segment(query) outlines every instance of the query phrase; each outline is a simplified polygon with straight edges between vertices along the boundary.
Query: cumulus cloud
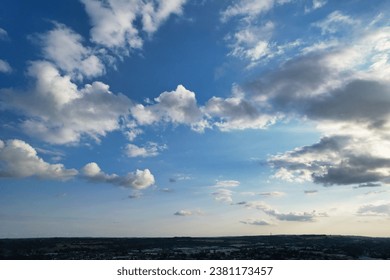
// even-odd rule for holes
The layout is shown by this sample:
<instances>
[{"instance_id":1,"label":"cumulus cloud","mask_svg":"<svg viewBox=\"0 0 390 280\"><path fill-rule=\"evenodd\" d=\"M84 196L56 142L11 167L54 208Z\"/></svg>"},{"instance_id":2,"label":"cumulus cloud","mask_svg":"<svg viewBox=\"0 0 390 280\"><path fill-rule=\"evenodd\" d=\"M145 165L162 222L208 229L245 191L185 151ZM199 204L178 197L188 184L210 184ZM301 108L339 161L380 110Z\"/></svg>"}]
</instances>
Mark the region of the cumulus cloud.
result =
<instances>
[{"instance_id":1,"label":"cumulus cloud","mask_svg":"<svg viewBox=\"0 0 390 280\"><path fill-rule=\"evenodd\" d=\"M98 141L100 137L120 128L120 118L129 114L129 109L131 106L131 101L125 96L121 94L115 95L109 91L109 86L101 82L94 82L91 84L86 84L83 88L79 89L76 84L72 82L70 76L66 75L61 75L57 69L51 63L43 61L36 61L31 63L28 69L28 75L34 80L34 87L26 91L21 92L16 90L3 90L3 94L2 98L6 104L6 108L15 109L22 112L28 118L22 122L21 127L27 134L31 135L53 144L65 144L78 143L82 137L86 136Z\"/></svg>"},{"instance_id":2,"label":"cumulus cloud","mask_svg":"<svg viewBox=\"0 0 390 280\"><path fill-rule=\"evenodd\" d=\"M82 0L92 25L91 34L91 40L96 43L111 49L124 49L125 51L133 49L138 49L142 47L143 41L140 30L141 29L149 34L154 33L172 14L180 15L182 12L182 7L186 1L184 0L153 0L149 1L135 0L110 0L106 1L88 0Z\"/></svg>"},{"instance_id":3,"label":"cumulus cloud","mask_svg":"<svg viewBox=\"0 0 390 280\"><path fill-rule=\"evenodd\" d=\"M39 35L38 38L42 47L42 51L44 58L52 62L60 69L69 75L74 78L81 79L84 77L90 78L102 75L105 71L105 67L99 58L94 52L93 49L83 46L83 40L81 36L69 28L62 24L55 24L55 28L47 33Z\"/></svg>"},{"instance_id":4,"label":"cumulus cloud","mask_svg":"<svg viewBox=\"0 0 390 280\"><path fill-rule=\"evenodd\" d=\"M0 59L0 73L10 73L12 72L12 68L8 62L4 60Z\"/></svg>"},{"instance_id":5,"label":"cumulus cloud","mask_svg":"<svg viewBox=\"0 0 390 280\"><path fill-rule=\"evenodd\" d=\"M271 157L269 161L272 166L278 169L274 177L290 181L295 181L299 182L308 181L312 181L328 185L342 185L377 182L387 182L390 174L390 158L376 156L372 154L370 150L359 150L355 148L363 147L365 146L354 143L352 139L345 137L333 137L329 138L323 138L319 143L309 146L299 148L293 151Z\"/></svg>"},{"instance_id":6,"label":"cumulus cloud","mask_svg":"<svg viewBox=\"0 0 390 280\"><path fill-rule=\"evenodd\" d=\"M159 155L160 151L167 149L166 145L159 145L156 143L152 142L148 142L145 147L140 147L136 145L132 144L128 144L126 147L126 155L129 157L153 157Z\"/></svg>"},{"instance_id":7,"label":"cumulus cloud","mask_svg":"<svg viewBox=\"0 0 390 280\"><path fill-rule=\"evenodd\" d=\"M245 202L239 205L242 205L248 208L260 210L264 212L264 213L277 219L277 220L284 221L308 222L313 222L315 221L317 217L327 217L327 213L317 213L316 211L308 212L296 212L282 213L280 212L268 205L263 202L259 202L258 201L254 202Z\"/></svg>"},{"instance_id":8,"label":"cumulus cloud","mask_svg":"<svg viewBox=\"0 0 390 280\"><path fill-rule=\"evenodd\" d=\"M278 116L268 114L260 110L249 101L241 97L234 97L224 99L219 97L212 97L207 103L204 110L206 114L212 118L212 124L222 131L240 130L249 129L263 129L272 124L278 119Z\"/></svg>"},{"instance_id":9,"label":"cumulus cloud","mask_svg":"<svg viewBox=\"0 0 390 280\"><path fill-rule=\"evenodd\" d=\"M38 156L36 149L35 149L27 143L21 140L15 139L4 141L0 140L0 177L22 178L34 176L43 179L68 180L78 174L78 171L74 169L66 169L63 164L52 164L45 162L42 158Z\"/></svg>"},{"instance_id":10,"label":"cumulus cloud","mask_svg":"<svg viewBox=\"0 0 390 280\"><path fill-rule=\"evenodd\" d=\"M135 172L131 172L124 176L120 176L116 174L108 174L102 171L99 166L95 162L91 162L86 165L82 168L82 174L84 178L91 182L102 183L108 183L119 186L132 189L141 190L147 188L155 183L155 180L153 175L149 169L141 170L136 170Z\"/></svg>"},{"instance_id":11,"label":"cumulus cloud","mask_svg":"<svg viewBox=\"0 0 390 280\"><path fill-rule=\"evenodd\" d=\"M171 122L174 124L186 124L190 125L202 120L202 113L198 107L195 95L195 93L188 90L183 85L178 85L175 91L161 93L158 97L154 99L155 103L150 105L146 105L138 104L132 107L131 110L132 115L140 125L148 125L160 122Z\"/></svg>"},{"instance_id":12,"label":"cumulus cloud","mask_svg":"<svg viewBox=\"0 0 390 280\"><path fill-rule=\"evenodd\" d=\"M215 200L221 202L230 203L234 202L233 201L232 197L233 193L234 192L228 189L223 189L221 188L212 193L212 196L213 194Z\"/></svg>"},{"instance_id":13,"label":"cumulus cloud","mask_svg":"<svg viewBox=\"0 0 390 280\"><path fill-rule=\"evenodd\" d=\"M298 182L311 181L326 185L336 185L378 183L387 183L390 172L389 166L390 154L389 143L390 113L388 109L390 104L390 79L382 73L389 73L389 62L380 60L390 48L390 28L381 28L373 30L365 30L361 36L349 42L338 43L336 47L304 54L285 63L278 69L260 77L246 87L248 98L254 101L252 106L262 106L287 118L310 119L323 135L318 143L298 148L288 152L269 157L269 162L275 169L275 177L285 180Z\"/></svg>"}]
</instances>

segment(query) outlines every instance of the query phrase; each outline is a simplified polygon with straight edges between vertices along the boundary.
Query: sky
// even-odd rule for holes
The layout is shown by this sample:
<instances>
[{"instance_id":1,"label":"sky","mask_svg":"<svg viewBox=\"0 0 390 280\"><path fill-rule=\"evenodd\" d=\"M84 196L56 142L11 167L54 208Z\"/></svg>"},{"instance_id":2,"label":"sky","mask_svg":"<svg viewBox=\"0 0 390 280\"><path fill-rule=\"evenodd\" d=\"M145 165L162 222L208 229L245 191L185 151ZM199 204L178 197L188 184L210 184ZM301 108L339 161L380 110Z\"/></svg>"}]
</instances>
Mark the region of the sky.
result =
<instances>
[{"instance_id":1,"label":"sky","mask_svg":"<svg viewBox=\"0 0 390 280\"><path fill-rule=\"evenodd\" d=\"M2 0L0 14L0 238L49 237L128 237L227 236L283 234L331 234L377 236L390 236L390 2L383 0L250 0L246 1L188 0Z\"/></svg>"}]
</instances>

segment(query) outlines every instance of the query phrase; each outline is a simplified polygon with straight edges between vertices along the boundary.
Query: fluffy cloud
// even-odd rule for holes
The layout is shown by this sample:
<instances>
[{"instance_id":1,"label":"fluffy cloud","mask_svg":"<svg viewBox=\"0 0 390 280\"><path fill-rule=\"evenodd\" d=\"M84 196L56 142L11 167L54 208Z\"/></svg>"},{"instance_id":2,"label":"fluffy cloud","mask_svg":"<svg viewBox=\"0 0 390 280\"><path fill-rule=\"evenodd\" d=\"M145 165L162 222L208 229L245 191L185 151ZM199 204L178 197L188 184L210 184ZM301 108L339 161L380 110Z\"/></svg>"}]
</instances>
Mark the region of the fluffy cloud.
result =
<instances>
[{"instance_id":1,"label":"fluffy cloud","mask_svg":"<svg viewBox=\"0 0 390 280\"><path fill-rule=\"evenodd\" d=\"M205 113L211 118L213 119L212 124L222 131L253 129L263 129L276 121L278 117L274 115L274 116L261 111L248 100L242 97L233 96L225 99L217 97L212 97L207 103L204 109Z\"/></svg>"},{"instance_id":2,"label":"fluffy cloud","mask_svg":"<svg viewBox=\"0 0 390 280\"><path fill-rule=\"evenodd\" d=\"M119 129L120 125L119 122L121 117L128 115L131 102L127 97L121 94L115 95L109 91L109 86L101 82L94 82L91 84L87 84L79 90L76 84L72 82L70 77L66 75L62 76L59 72L51 63L43 61L36 61L31 63L28 69L28 74L35 82L34 87L27 92L19 92L15 90L7 90L2 97L5 101L7 107L21 111L29 118L23 121L21 126L24 131L29 134L50 143L57 144L63 144L78 143L82 137L88 136L99 142L99 137L104 136L109 132Z\"/></svg>"},{"instance_id":3,"label":"fluffy cloud","mask_svg":"<svg viewBox=\"0 0 390 280\"><path fill-rule=\"evenodd\" d=\"M108 48L115 49L121 48L124 49L137 49L142 47L143 43L140 33L140 22L136 21L140 19L142 24L142 30L150 34L156 31L162 23L166 21L171 14L181 14L185 0L153 0L149 1L135 0L110 0L106 1L90 0L81 0L85 6L86 11L90 18L92 26L91 33L91 40Z\"/></svg>"},{"instance_id":4,"label":"fluffy cloud","mask_svg":"<svg viewBox=\"0 0 390 280\"><path fill-rule=\"evenodd\" d=\"M284 154L274 156L270 158L270 162L273 167L280 170L276 172L275 177L289 181L296 181L300 182L307 181L312 181L327 185L331 185L335 184L340 185L380 182L388 182L388 178L390 174L390 158L376 156L364 145L359 145L359 143L354 143L352 139L345 137L334 137L330 138L324 138L318 143L311 146L306 146ZM359 148L367 148L360 151Z\"/></svg>"},{"instance_id":5,"label":"fluffy cloud","mask_svg":"<svg viewBox=\"0 0 390 280\"><path fill-rule=\"evenodd\" d=\"M154 99L155 104L145 106L141 104L132 107L131 112L136 121L141 125L148 125L160 122L171 122L175 124L192 124L201 121L202 117L202 113L198 107L195 95L195 93L188 90L180 84L174 91L161 93L160 96Z\"/></svg>"},{"instance_id":6,"label":"fluffy cloud","mask_svg":"<svg viewBox=\"0 0 390 280\"><path fill-rule=\"evenodd\" d=\"M154 184L155 180L153 175L148 168L142 171L137 169L137 171L128 173L126 176L120 176L116 174L107 174L101 170L99 166L95 162L91 162L86 165L82 168L82 174L84 178L92 182L101 183L108 183L122 187L135 189L139 190L144 189Z\"/></svg>"},{"instance_id":7,"label":"fluffy cloud","mask_svg":"<svg viewBox=\"0 0 390 280\"><path fill-rule=\"evenodd\" d=\"M82 37L64 25L57 23L54 29L44 34L37 36L42 46L43 57L48 60L53 62L58 67L74 78L82 79L84 76L88 78L95 77L103 74L105 70L105 67L99 58L95 55L93 50L82 45Z\"/></svg>"},{"instance_id":8,"label":"fluffy cloud","mask_svg":"<svg viewBox=\"0 0 390 280\"><path fill-rule=\"evenodd\" d=\"M128 144L126 147L126 155L129 157L153 157L159 155L160 151L167 149L166 145L159 145L156 143L152 142L148 142L145 147L140 147L136 145L132 144Z\"/></svg>"},{"instance_id":9,"label":"fluffy cloud","mask_svg":"<svg viewBox=\"0 0 390 280\"><path fill-rule=\"evenodd\" d=\"M12 68L8 62L4 60L0 59L0 73L10 73L12 72Z\"/></svg>"},{"instance_id":10,"label":"fluffy cloud","mask_svg":"<svg viewBox=\"0 0 390 280\"><path fill-rule=\"evenodd\" d=\"M78 174L77 170L73 169L66 169L63 164L50 164L39 157L35 149L27 143L21 140L13 139L15 140L9 140L5 142L0 139L0 177L13 177L20 178L33 176L45 179L66 180L71 178Z\"/></svg>"}]
</instances>

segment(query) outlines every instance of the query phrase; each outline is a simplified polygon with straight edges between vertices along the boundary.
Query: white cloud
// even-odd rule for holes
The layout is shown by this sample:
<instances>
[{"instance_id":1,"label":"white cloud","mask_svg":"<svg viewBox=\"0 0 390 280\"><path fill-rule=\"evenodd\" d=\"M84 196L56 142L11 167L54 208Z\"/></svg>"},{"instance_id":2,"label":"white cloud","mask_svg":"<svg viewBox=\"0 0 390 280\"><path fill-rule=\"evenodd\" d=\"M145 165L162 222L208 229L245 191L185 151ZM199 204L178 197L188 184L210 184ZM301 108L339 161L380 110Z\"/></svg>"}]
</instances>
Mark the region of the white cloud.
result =
<instances>
[{"instance_id":1,"label":"white cloud","mask_svg":"<svg viewBox=\"0 0 390 280\"><path fill-rule=\"evenodd\" d=\"M315 26L321 29L322 34L331 33L335 33L346 26L350 26L358 23L358 21L354 19L347 15L346 15L339 11L335 11L333 12L327 16L327 18L322 21L313 24L313 26Z\"/></svg>"},{"instance_id":2,"label":"white cloud","mask_svg":"<svg viewBox=\"0 0 390 280\"><path fill-rule=\"evenodd\" d=\"M321 8L327 4L327 0L313 0L312 2L312 6L310 7L305 7L305 13L308 13L318 9Z\"/></svg>"},{"instance_id":3,"label":"white cloud","mask_svg":"<svg viewBox=\"0 0 390 280\"><path fill-rule=\"evenodd\" d=\"M260 196L271 197L277 197L284 196L285 194L284 192L274 191L272 192L263 192L259 193Z\"/></svg>"},{"instance_id":4,"label":"white cloud","mask_svg":"<svg viewBox=\"0 0 390 280\"><path fill-rule=\"evenodd\" d=\"M83 40L81 36L69 28L62 24L55 24L55 28L47 33L38 36L42 47L43 56L48 60L53 62L58 67L72 77L78 79L85 77L89 78L99 76L103 74L105 70L105 67L101 61L91 48L84 47L82 43Z\"/></svg>"},{"instance_id":5,"label":"white cloud","mask_svg":"<svg viewBox=\"0 0 390 280\"><path fill-rule=\"evenodd\" d=\"M232 195L233 195L233 191L227 189L223 189L221 188L212 193L212 196L213 194L215 200L218 201L222 202L231 203L233 202Z\"/></svg>"},{"instance_id":6,"label":"white cloud","mask_svg":"<svg viewBox=\"0 0 390 280\"><path fill-rule=\"evenodd\" d=\"M35 176L36 177L45 179L66 180L74 177L78 172L74 169L66 169L63 164L50 164L39 157L35 149L27 143L21 140L13 139L5 142L0 139L0 177L14 177L19 178Z\"/></svg>"},{"instance_id":7,"label":"white cloud","mask_svg":"<svg viewBox=\"0 0 390 280\"><path fill-rule=\"evenodd\" d=\"M140 125L148 125L160 122L171 122L175 124L186 124L190 125L201 121L202 117L202 113L198 107L195 95L195 93L187 90L184 86L180 85L174 91L161 93L160 96L154 99L155 104L145 106L141 104L137 104L131 108L132 115Z\"/></svg>"},{"instance_id":8,"label":"white cloud","mask_svg":"<svg viewBox=\"0 0 390 280\"><path fill-rule=\"evenodd\" d=\"M243 205L248 208L260 210L264 212L264 213L277 219L278 220L283 221L306 222L314 222L316 217L327 217L327 213L317 213L316 211L308 212L296 212L282 213L280 212L268 205L263 202L259 202L255 201L256 202L250 202L242 203L239 205Z\"/></svg>"},{"instance_id":9,"label":"white cloud","mask_svg":"<svg viewBox=\"0 0 390 280\"><path fill-rule=\"evenodd\" d=\"M29 118L22 122L21 128L28 134L54 144L64 144L79 143L82 137L88 136L98 141L101 136L105 136L109 132L119 129L120 125L119 122L121 117L128 115L131 105L131 101L125 96L121 94L115 95L109 91L109 86L101 82L95 82L86 85L80 89L72 82L70 77L66 75L62 76L56 68L48 62L40 61L36 61L31 63L28 69L28 75L35 81L33 88L26 92L18 92L14 90L7 90L3 96L6 101L7 106L13 109L20 110Z\"/></svg>"},{"instance_id":10,"label":"white cloud","mask_svg":"<svg viewBox=\"0 0 390 280\"><path fill-rule=\"evenodd\" d=\"M136 170L135 172L131 172L124 176L120 176L116 174L107 174L101 170L99 166L95 162L91 162L84 166L82 170L82 173L85 179L89 180L90 182L103 183L108 183L119 186L139 190L147 188L155 183L155 180L153 175L149 169L141 170Z\"/></svg>"},{"instance_id":11,"label":"white cloud","mask_svg":"<svg viewBox=\"0 0 390 280\"><path fill-rule=\"evenodd\" d=\"M236 187L240 185L240 182L236 180L221 180L223 181L217 180L215 185L212 187L220 187L224 188L229 187Z\"/></svg>"},{"instance_id":12,"label":"white cloud","mask_svg":"<svg viewBox=\"0 0 390 280\"><path fill-rule=\"evenodd\" d=\"M0 59L0 73L10 73L12 72L12 68L8 62L4 60Z\"/></svg>"},{"instance_id":13,"label":"white cloud","mask_svg":"<svg viewBox=\"0 0 390 280\"><path fill-rule=\"evenodd\" d=\"M272 33L274 29L274 24L270 21L263 25L254 24L250 23L246 23L238 28L235 33L227 36L226 39L231 49L229 55L237 57L242 59L246 59L253 63L255 63L272 55L271 44L269 43Z\"/></svg>"},{"instance_id":14,"label":"white cloud","mask_svg":"<svg viewBox=\"0 0 390 280\"><path fill-rule=\"evenodd\" d=\"M166 145L159 145L156 143L152 142L148 142L145 147L140 147L136 145L132 144L128 144L126 147L126 155L129 157L153 157L159 155L160 151L167 149Z\"/></svg>"},{"instance_id":15,"label":"white cloud","mask_svg":"<svg viewBox=\"0 0 390 280\"><path fill-rule=\"evenodd\" d=\"M142 7L142 16L143 30L149 33L154 33L164 21L166 21L171 14L175 14L180 15L182 14L182 9L183 5L188 1L186 0L160 0L156 2L152 1L147 3Z\"/></svg>"},{"instance_id":16,"label":"white cloud","mask_svg":"<svg viewBox=\"0 0 390 280\"><path fill-rule=\"evenodd\" d=\"M0 29L0 40L4 40L8 39L8 33L5 29L1 28Z\"/></svg>"},{"instance_id":17,"label":"white cloud","mask_svg":"<svg viewBox=\"0 0 390 280\"><path fill-rule=\"evenodd\" d=\"M172 14L180 15L182 12L182 7L186 1L184 0L154 0L150 1L134 0L109 0L105 1L89 0L81 0L85 6L86 11L90 18L92 26L91 33L91 40L108 48L115 50L119 48L126 50L137 49L141 48L143 44L143 40L140 34L140 28L150 34L154 33ZM137 22L140 18L142 22Z\"/></svg>"}]
</instances>

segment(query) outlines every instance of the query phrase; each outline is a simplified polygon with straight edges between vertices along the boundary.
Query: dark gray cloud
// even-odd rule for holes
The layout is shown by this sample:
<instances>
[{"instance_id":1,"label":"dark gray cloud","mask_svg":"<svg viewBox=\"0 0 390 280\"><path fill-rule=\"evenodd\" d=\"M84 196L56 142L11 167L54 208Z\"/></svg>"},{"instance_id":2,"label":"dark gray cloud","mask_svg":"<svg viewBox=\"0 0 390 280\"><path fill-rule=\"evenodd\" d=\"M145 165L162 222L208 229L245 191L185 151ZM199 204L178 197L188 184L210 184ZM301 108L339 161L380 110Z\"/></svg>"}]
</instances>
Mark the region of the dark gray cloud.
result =
<instances>
[{"instance_id":1,"label":"dark gray cloud","mask_svg":"<svg viewBox=\"0 0 390 280\"><path fill-rule=\"evenodd\" d=\"M304 190L304 193L309 195L313 194L317 194L318 192L318 190Z\"/></svg>"},{"instance_id":2,"label":"dark gray cloud","mask_svg":"<svg viewBox=\"0 0 390 280\"><path fill-rule=\"evenodd\" d=\"M390 158L379 157L363 151L364 153L355 149L356 144L352 137L345 137L335 136L323 138L316 144L299 148L293 151L271 157L269 161L272 167L278 170L275 177L292 181L298 181L311 180L317 183L328 185L342 185L359 184L369 186L378 182L389 182L388 173L390 170Z\"/></svg>"},{"instance_id":3,"label":"dark gray cloud","mask_svg":"<svg viewBox=\"0 0 390 280\"><path fill-rule=\"evenodd\" d=\"M357 213L358 215L367 216L390 216L390 203L382 203L380 204L370 204L362 206L358 209Z\"/></svg>"},{"instance_id":4,"label":"dark gray cloud","mask_svg":"<svg viewBox=\"0 0 390 280\"><path fill-rule=\"evenodd\" d=\"M369 188L376 187L380 187L383 185L379 183L365 183L363 184L358 184L360 185L353 187L356 188Z\"/></svg>"}]
</instances>

